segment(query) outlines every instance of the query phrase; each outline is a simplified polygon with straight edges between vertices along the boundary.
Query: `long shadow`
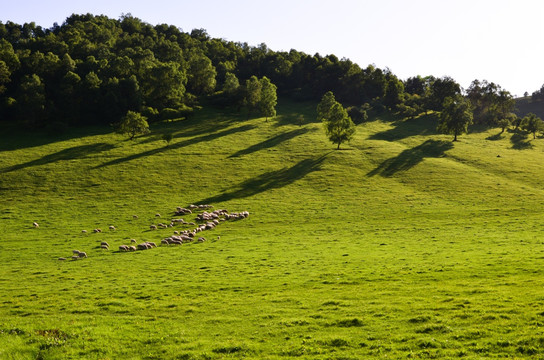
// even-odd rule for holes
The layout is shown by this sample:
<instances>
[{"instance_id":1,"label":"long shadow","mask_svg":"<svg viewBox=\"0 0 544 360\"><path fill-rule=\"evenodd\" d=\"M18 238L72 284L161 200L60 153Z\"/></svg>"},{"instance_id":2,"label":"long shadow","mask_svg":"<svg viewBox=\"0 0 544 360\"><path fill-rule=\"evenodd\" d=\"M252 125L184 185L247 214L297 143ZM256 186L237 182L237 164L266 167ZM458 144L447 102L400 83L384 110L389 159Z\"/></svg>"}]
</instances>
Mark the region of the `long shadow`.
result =
<instances>
[{"instance_id":1,"label":"long shadow","mask_svg":"<svg viewBox=\"0 0 544 360\"><path fill-rule=\"evenodd\" d=\"M449 141L433 140L428 140L423 143L411 149L405 150L397 156L384 161L378 167L367 174L369 177L377 175L380 175L384 177L388 177L392 176L398 172L405 171L410 169L418 164L426 158L435 158L443 156L445 152L453 148L453 144Z\"/></svg>"},{"instance_id":2,"label":"long shadow","mask_svg":"<svg viewBox=\"0 0 544 360\"><path fill-rule=\"evenodd\" d=\"M510 139L510 140L512 144L512 148L516 150L524 150L533 148L533 144L527 139L528 135L528 134L522 131L518 130L511 130L513 133Z\"/></svg>"},{"instance_id":3,"label":"long shadow","mask_svg":"<svg viewBox=\"0 0 544 360\"><path fill-rule=\"evenodd\" d=\"M59 161L76 159L85 157L92 154L95 154L113 149L115 146L111 144L103 143L96 143L98 144L83 145L65 149L52 154L47 155L41 158L24 163L8 167L1 170L0 173L5 173L30 167L49 164Z\"/></svg>"},{"instance_id":4,"label":"long shadow","mask_svg":"<svg viewBox=\"0 0 544 360\"><path fill-rule=\"evenodd\" d=\"M264 141L246 148L248 149L241 150L229 156L229 158L238 157L244 155L250 154L264 149L273 147L283 142L308 132L311 129L307 128L301 128L282 133Z\"/></svg>"},{"instance_id":5,"label":"long shadow","mask_svg":"<svg viewBox=\"0 0 544 360\"><path fill-rule=\"evenodd\" d=\"M140 158L149 156L169 150L176 149L203 142L211 141L218 138L229 135L250 130L256 127L253 125L242 125L242 126L217 132L210 134L192 138L172 144L167 147L163 147L157 148L140 153L131 155L125 157L112 160L96 166L94 167L95 169L118 164L133 160Z\"/></svg>"},{"instance_id":6,"label":"long shadow","mask_svg":"<svg viewBox=\"0 0 544 360\"><path fill-rule=\"evenodd\" d=\"M485 140L496 141L503 139L504 138L503 133L504 132L500 132L500 133L493 135L488 136Z\"/></svg>"},{"instance_id":7,"label":"long shadow","mask_svg":"<svg viewBox=\"0 0 544 360\"><path fill-rule=\"evenodd\" d=\"M305 159L290 167L264 173L254 178L242 182L233 188L226 191L221 194L201 200L196 203L212 203L225 202L234 199L238 199L253 196L271 189L281 188L301 179L312 172L319 171L323 162L328 154L322 156Z\"/></svg>"},{"instance_id":8,"label":"long shadow","mask_svg":"<svg viewBox=\"0 0 544 360\"><path fill-rule=\"evenodd\" d=\"M111 128L106 126L92 126L68 128L66 132L52 134L44 130L30 130L7 124L0 124L0 151L9 151L37 147L58 142L69 140L76 138L86 137L106 134L111 132Z\"/></svg>"},{"instance_id":9,"label":"long shadow","mask_svg":"<svg viewBox=\"0 0 544 360\"><path fill-rule=\"evenodd\" d=\"M436 129L437 120L435 114L430 114L428 115L422 115L413 119L403 119L394 121L392 124L394 128L372 135L369 139L376 140L394 141L418 135L427 135L436 134Z\"/></svg>"}]
</instances>

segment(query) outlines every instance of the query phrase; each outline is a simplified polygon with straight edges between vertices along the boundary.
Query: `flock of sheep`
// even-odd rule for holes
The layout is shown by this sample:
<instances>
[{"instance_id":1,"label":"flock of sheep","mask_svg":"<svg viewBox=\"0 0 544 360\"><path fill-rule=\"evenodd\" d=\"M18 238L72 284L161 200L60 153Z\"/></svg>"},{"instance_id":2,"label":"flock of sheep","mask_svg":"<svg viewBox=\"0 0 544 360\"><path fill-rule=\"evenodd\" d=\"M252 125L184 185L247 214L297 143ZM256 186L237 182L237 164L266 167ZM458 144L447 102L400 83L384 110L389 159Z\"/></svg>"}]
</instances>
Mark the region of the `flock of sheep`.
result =
<instances>
[{"instance_id":1,"label":"flock of sheep","mask_svg":"<svg viewBox=\"0 0 544 360\"><path fill-rule=\"evenodd\" d=\"M214 206L210 205L190 205L186 208L182 207L176 207L175 216L189 215L199 211L195 218L195 222L188 222L181 218L174 218L168 223L160 223L150 225L150 230L173 228L180 225L191 227L190 229L178 230L174 230L172 235L161 240L161 245L179 245L189 242L205 242L206 238L196 235L204 231L214 229L222 222L230 220L238 220L247 218L249 215L249 211L235 212L229 212L225 209L209 211ZM135 239L131 239L131 245L119 245L119 252L127 252L150 249L157 247L156 243L147 241L139 244ZM73 250L72 260L78 260L83 258L87 258L87 253L79 250ZM100 249L109 250L109 244L103 240L100 245ZM101 229L98 228L93 230L94 233L102 233ZM112 231L116 230L114 225L108 227ZM33 227L39 227L38 223L34 222ZM66 257L60 257L59 260L66 260ZM161 217L161 214L156 214L157 219ZM137 219L138 215L133 215L133 219ZM88 233L84 229L82 233Z\"/></svg>"}]
</instances>

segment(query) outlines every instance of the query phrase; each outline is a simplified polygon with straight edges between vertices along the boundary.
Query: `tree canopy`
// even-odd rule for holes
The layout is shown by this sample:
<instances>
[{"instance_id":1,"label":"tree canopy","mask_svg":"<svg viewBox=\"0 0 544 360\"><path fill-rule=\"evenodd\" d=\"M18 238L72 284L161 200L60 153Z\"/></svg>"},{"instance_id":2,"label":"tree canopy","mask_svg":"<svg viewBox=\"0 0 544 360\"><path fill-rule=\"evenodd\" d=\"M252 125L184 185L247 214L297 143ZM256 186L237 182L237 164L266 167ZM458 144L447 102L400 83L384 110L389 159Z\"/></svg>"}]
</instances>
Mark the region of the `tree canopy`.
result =
<instances>
[{"instance_id":1,"label":"tree canopy","mask_svg":"<svg viewBox=\"0 0 544 360\"><path fill-rule=\"evenodd\" d=\"M447 97L444 102L442 111L439 118L438 130L446 134L454 135L453 141L457 141L458 134L459 135L467 132L468 126L472 124L473 118L472 106L469 101L460 95L453 97Z\"/></svg>"},{"instance_id":2,"label":"tree canopy","mask_svg":"<svg viewBox=\"0 0 544 360\"><path fill-rule=\"evenodd\" d=\"M331 142L337 145L337 150L340 149L340 145L345 142L351 140L356 130L355 125L342 105L335 100L333 93L329 91L323 97L317 108L317 119L323 122L326 134Z\"/></svg>"}]
</instances>

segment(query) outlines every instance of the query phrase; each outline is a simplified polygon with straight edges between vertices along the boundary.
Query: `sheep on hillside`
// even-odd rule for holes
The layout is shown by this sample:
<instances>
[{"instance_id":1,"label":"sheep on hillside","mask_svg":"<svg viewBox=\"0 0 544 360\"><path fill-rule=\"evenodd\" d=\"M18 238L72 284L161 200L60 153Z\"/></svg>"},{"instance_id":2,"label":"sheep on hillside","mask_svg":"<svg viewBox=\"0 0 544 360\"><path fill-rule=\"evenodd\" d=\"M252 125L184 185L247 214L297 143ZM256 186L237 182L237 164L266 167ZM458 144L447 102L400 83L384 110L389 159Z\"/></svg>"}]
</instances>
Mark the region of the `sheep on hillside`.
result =
<instances>
[{"instance_id":1,"label":"sheep on hillside","mask_svg":"<svg viewBox=\"0 0 544 360\"><path fill-rule=\"evenodd\" d=\"M119 251L125 251L123 252L129 251L129 247L126 245L120 245L119 247Z\"/></svg>"},{"instance_id":2,"label":"sheep on hillside","mask_svg":"<svg viewBox=\"0 0 544 360\"><path fill-rule=\"evenodd\" d=\"M36 228L40 227L38 226L40 225L36 222L33 222L33 226Z\"/></svg>"}]
</instances>

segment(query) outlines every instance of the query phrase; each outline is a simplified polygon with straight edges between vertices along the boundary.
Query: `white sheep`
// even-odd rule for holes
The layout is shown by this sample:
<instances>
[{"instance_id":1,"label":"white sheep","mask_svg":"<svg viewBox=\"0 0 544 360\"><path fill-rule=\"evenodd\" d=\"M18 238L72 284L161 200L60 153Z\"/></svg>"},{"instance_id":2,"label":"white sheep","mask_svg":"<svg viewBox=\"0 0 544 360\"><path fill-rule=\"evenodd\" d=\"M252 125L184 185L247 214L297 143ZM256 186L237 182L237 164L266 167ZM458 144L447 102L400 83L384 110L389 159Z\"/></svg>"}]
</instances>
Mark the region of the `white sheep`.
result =
<instances>
[{"instance_id":1,"label":"white sheep","mask_svg":"<svg viewBox=\"0 0 544 360\"><path fill-rule=\"evenodd\" d=\"M116 227L112 225L110 225L109 228L109 230L116 230Z\"/></svg>"},{"instance_id":2,"label":"white sheep","mask_svg":"<svg viewBox=\"0 0 544 360\"><path fill-rule=\"evenodd\" d=\"M81 258L85 257L86 259L87 257L87 256L86 252L84 252L80 251L78 256Z\"/></svg>"},{"instance_id":3,"label":"white sheep","mask_svg":"<svg viewBox=\"0 0 544 360\"><path fill-rule=\"evenodd\" d=\"M36 228L40 227L38 226L40 225L36 222L33 222L33 226Z\"/></svg>"}]
</instances>

